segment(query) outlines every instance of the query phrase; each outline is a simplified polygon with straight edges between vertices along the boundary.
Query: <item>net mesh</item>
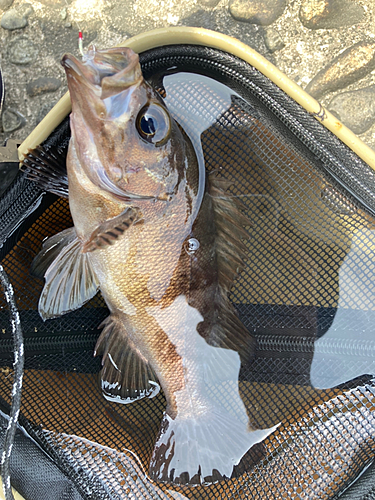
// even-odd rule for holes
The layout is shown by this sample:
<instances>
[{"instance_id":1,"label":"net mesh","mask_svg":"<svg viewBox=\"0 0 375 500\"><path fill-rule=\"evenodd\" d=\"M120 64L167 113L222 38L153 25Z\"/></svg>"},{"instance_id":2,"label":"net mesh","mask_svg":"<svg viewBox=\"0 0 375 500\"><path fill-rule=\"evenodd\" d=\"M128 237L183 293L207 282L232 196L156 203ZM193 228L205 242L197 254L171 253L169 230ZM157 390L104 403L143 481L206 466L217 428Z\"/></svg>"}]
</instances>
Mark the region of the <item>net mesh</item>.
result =
<instances>
[{"instance_id":1,"label":"net mesh","mask_svg":"<svg viewBox=\"0 0 375 500\"><path fill-rule=\"evenodd\" d=\"M62 466L68 465L88 498L223 498L332 498L349 485L375 457L375 389L372 382L375 372L375 258L375 217L363 194L369 183L355 195L332 175L333 168L321 152L327 145L312 141L308 115L298 135L291 130L297 125L288 123L282 103L274 110L278 90L268 93L269 81L260 89L246 83L248 76L240 83L233 71L233 64L244 65L231 60L230 76L217 68L217 60L222 56L217 52L209 58L173 54L174 59L148 54L143 59L144 74L159 90L177 121L200 140L206 169L210 171L219 169L222 176L231 181L230 193L241 200L252 223L247 243L248 260L231 291L231 299L242 321L258 340L255 360L241 367L238 385L251 425L263 429L279 424L276 431L249 451L235 470L235 478L206 486L191 487L149 482L146 473L165 406L164 394L129 405L121 405L104 400L100 390L100 359L93 357L93 350L100 331L96 328L109 313L100 293L79 310L43 323L36 310L43 283L30 275L30 266L44 239L72 225L68 201L62 198L45 196L37 216L31 216L28 227L19 233L13 246L5 252L2 263L13 284L25 335L25 369L21 413L32 425L47 447L57 450ZM0 393L5 404L11 401L12 371L11 333L4 302L0 296L0 325L2 332L0 351ZM329 152L335 159L352 155L328 136ZM210 388L215 398L220 400L226 380L220 380ZM300 107L288 101L297 114L301 114ZM199 137L193 133L200 126Z\"/></svg>"}]
</instances>

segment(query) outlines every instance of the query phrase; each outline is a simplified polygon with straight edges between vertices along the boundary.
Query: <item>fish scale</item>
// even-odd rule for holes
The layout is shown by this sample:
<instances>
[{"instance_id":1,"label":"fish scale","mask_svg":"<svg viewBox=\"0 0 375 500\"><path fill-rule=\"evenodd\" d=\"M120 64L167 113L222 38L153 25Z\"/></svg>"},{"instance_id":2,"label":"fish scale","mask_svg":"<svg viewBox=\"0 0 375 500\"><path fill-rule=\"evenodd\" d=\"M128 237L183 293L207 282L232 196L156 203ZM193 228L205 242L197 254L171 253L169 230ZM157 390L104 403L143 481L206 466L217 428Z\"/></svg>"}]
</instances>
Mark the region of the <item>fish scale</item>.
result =
<instances>
[{"instance_id":1,"label":"fish scale","mask_svg":"<svg viewBox=\"0 0 375 500\"><path fill-rule=\"evenodd\" d=\"M243 239L249 237L244 227L252 224L242 213L242 204L227 192L231 184L214 173L207 176L203 196L201 190L203 173L190 137L173 119L158 93L143 80L137 56L128 47L97 52L92 46L82 62L69 54L63 57L72 103L70 122L72 134L67 155L68 196L74 227L48 240L33 266L46 280L38 306L43 320L82 307L100 289L110 312L96 345L95 354L102 355L101 385L104 398L127 405L145 397L154 397L161 387L166 397L167 404L151 460L149 474L152 479L180 484L209 483L232 476L234 468L251 447L272 433L278 425L265 430L251 427L238 387L238 378L242 360L248 362L254 352L254 340L239 319L228 297L232 285L244 266L247 255ZM45 186L49 158L45 158L42 170L39 161L27 166L35 180L39 177ZM215 397L211 387L218 376L225 381L220 399ZM56 178L57 166L53 157L51 172Z\"/></svg>"}]
</instances>

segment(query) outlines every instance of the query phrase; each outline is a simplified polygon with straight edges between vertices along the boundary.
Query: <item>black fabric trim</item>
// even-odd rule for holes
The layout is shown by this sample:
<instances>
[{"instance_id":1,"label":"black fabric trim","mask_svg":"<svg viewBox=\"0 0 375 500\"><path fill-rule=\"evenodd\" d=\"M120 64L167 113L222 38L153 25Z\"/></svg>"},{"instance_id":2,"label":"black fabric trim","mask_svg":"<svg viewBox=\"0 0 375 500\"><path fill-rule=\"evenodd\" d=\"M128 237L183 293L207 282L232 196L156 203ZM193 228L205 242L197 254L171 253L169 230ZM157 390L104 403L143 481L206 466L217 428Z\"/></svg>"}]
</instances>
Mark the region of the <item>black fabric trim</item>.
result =
<instances>
[{"instance_id":1,"label":"black fabric trim","mask_svg":"<svg viewBox=\"0 0 375 500\"><path fill-rule=\"evenodd\" d=\"M18 427L15 436L13 448L10 463L11 482L14 488L27 500L84 500L78 491L74 484L66 475L61 472L57 466L25 431ZM8 424L8 420L2 415L0 415L0 440L3 441L6 428Z\"/></svg>"},{"instance_id":2,"label":"black fabric trim","mask_svg":"<svg viewBox=\"0 0 375 500\"><path fill-rule=\"evenodd\" d=\"M371 500L375 499L375 460L363 473L349 489L339 496L340 499L345 500Z\"/></svg>"},{"instance_id":3,"label":"black fabric trim","mask_svg":"<svg viewBox=\"0 0 375 500\"><path fill-rule=\"evenodd\" d=\"M301 106L264 75L259 71L244 61L228 53L206 47L185 45L167 46L150 50L140 54L140 60L145 77L157 83L157 72L173 67L173 71L188 71L204 74L224 83L243 96L248 92L255 96L282 122L286 125L291 132L321 160L323 169L328 173L342 186L362 203L365 208L375 215L375 171L331 132L320 123Z\"/></svg>"}]
</instances>

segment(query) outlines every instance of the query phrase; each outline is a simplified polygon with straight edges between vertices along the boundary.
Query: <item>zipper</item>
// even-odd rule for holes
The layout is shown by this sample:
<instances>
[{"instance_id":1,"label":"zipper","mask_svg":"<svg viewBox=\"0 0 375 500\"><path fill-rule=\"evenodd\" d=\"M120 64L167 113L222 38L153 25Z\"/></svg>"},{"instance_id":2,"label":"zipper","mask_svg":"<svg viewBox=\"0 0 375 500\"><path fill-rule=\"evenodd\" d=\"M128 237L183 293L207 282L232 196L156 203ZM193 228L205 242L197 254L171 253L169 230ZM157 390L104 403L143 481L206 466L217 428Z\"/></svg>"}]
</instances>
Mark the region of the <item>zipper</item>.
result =
<instances>
[{"instance_id":1,"label":"zipper","mask_svg":"<svg viewBox=\"0 0 375 500\"><path fill-rule=\"evenodd\" d=\"M309 337L299 337L279 335L256 335L257 343L257 351L272 352L311 353L331 354L336 356L341 355L361 357L369 357L375 359L375 341L366 340L348 339L333 338L325 339L323 337L316 339Z\"/></svg>"},{"instance_id":2,"label":"zipper","mask_svg":"<svg viewBox=\"0 0 375 500\"><path fill-rule=\"evenodd\" d=\"M358 357L369 357L375 359L375 341L346 340L338 339L319 339L319 342L311 338L273 335L256 335L257 345L257 351L260 356L262 352L295 353L319 353L337 355L350 355ZM61 350L73 352L88 351L93 349L100 332L98 330L81 333L81 331L61 332L51 335L35 336L25 337L24 341L25 355L41 355L61 352ZM11 338L0 339L0 359L13 354L13 343Z\"/></svg>"},{"instance_id":3,"label":"zipper","mask_svg":"<svg viewBox=\"0 0 375 500\"><path fill-rule=\"evenodd\" d=\"M24 338L24 344L25 356L32 356L52 354L57 354L63 352L70 352L93 351L97 339L100 333L99 331L95 331L82 333L72 331L72 332L57 334L53 336L44 336L28 337ZM0 339L0 359L7 359L13 357L13 343L12 339Z\"/></svg>"}]
</instances>

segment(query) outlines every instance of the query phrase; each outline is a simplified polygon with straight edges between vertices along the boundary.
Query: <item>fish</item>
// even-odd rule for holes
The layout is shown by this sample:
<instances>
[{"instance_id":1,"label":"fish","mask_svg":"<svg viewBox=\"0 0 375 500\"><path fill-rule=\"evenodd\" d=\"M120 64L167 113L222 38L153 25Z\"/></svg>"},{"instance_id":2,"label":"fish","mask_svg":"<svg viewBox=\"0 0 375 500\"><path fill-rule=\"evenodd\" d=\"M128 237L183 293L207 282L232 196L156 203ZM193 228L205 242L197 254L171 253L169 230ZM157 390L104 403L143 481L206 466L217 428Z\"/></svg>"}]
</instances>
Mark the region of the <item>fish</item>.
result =
<instances>
[{"instance_id":1,"label":"fish","mask_svg":"<svg viewBox=\"0 0 375 500\"><path fill-rule=\"evenodd\" d=\"M111 314L102 323L94 354L102 357L101 386L103 396L109 401L127 404L154 397L162 389L166 398L166 407L150 461L149 476L152 480L180 484L209 484L232 476L234 468L253 445L259 443L276 429L258 429L252 426L239 393L238 378L242 362L248 362L254 354L255 340L240 320L229 298L230 289L244 267L247 257L245 240L249 237L246 229L251 223L239 201L229 193L230 183L216 172L203 172L192 143L182 127L172 117L159 93L144 80L137 54L125 47L98 50L91 46L81 61L68 53L62 59L72 103L70 122L71 133L64 176L55 153L35 148L23 162L29 177L60 195L67 195L74 226L51 237L45 242L32 267L33 275L44 277L45 283L39 301L39 313L44 321L80 308L100 290ZM203 181L204 193L200 198L199 191Z\"/></svg>"}]
</instances>

